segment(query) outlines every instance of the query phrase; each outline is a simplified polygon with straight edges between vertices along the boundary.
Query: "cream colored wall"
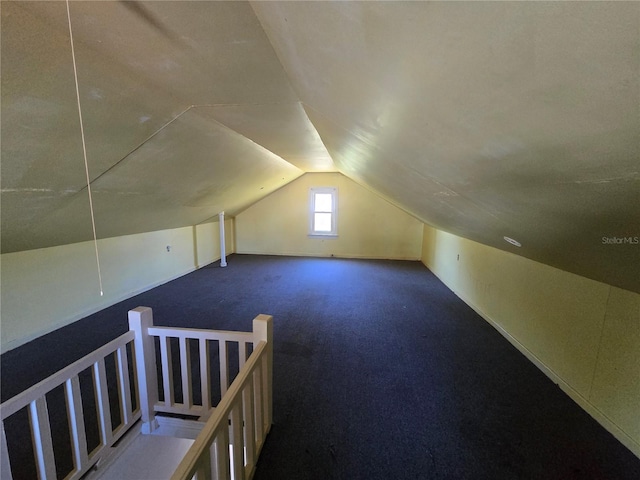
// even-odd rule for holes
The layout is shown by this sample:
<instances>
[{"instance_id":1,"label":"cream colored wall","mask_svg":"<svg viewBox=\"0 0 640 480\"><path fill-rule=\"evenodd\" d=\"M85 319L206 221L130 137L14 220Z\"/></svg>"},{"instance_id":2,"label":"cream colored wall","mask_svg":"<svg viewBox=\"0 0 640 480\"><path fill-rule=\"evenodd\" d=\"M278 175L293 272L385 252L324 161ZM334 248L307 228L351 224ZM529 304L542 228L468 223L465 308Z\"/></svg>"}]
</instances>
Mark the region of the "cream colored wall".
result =
<instances>
[{"instance_id":1,"label":"cream colored wall","mask_svg":"<svg viewBox=\"0 0 640 480\"><path fill-rule=\"evenodd\" d=\"M2 353L35 338L123 300L192 271L197 267L205 265L219 259L219 231L217 223L104 239L98 242L103 282L104 297L100 295L93 241L35 250L5 254L0 257L1 308L0 335ZM230 219L225 222L228 254L233 252L233 223Z\"/></svg>"},{"instance_id":2,"label":"cream colored wall","mask_svg":"<svg viewBox=\"0 0 640 480\"><path fill-rule=\"evenodd\" d=\"M198 253L195 258L195 266L198 268L209 264L220 259L219 222L211 222L194 226L196 233L194 236L195 242L194 251ZM226 254L229 255L235 251L234 228L234 220L230 218L225 218L225 246Z\"/></svg>"},{"instance_id":3,"label":"cream colored wall","mask_svg":"<svg viewBox=\"0 0 640 480\"><path fill-rule=\"evenodd\" d=\"M636 454L640 457L640 295L566 272L429 227L424 225L422 262L453 291L494 326L588 412Z\"/></svg>"},{"instance_id":4,"label":"cream colored wall","mask_svg":"<svg viewBox=\"0 0 640 480\"><path fill-rule=\"evenodd\" d=\"M339 173L308 173L253 205L236 217L236 246L239 253L308 256L327 256L419 260L422 232L421 222ZM338 238L309 238L309 191L310 187L338 187Z\"/></svg>"}]
</instances>

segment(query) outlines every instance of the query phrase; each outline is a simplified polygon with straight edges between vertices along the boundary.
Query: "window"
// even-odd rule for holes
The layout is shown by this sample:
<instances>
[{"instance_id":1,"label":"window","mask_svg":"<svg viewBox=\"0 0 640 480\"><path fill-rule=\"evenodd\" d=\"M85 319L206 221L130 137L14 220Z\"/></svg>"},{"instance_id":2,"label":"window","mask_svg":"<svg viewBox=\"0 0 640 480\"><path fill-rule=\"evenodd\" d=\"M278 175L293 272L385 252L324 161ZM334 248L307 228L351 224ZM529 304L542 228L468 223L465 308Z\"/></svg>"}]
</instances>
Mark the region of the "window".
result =
<instances>
[{"instance_id":1,"label":"window","mask_svg":"<svg viewBox=\"0 0 640 480\"><path fill-rule=\"evenodd\" d=\"M309 235L316 236L337 236L337 220L336 216L337 210L337 188L333 187L325 187L321 188L310 188L310 228Z\"/></svg>"}]
</instances>

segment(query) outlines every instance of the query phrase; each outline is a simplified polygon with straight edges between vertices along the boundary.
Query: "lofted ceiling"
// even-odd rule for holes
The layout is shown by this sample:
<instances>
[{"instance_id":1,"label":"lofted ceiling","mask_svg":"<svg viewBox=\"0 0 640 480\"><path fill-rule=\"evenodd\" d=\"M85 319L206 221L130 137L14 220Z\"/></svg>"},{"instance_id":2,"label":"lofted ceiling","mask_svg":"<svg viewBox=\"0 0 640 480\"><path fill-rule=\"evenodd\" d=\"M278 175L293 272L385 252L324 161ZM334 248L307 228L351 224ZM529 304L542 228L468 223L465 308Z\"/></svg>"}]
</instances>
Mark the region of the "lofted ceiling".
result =
<instances>
[{"instance_id":1,"label":"lofted ceiling","mask_svg":"<svg viewBox=\"0 0 640 480\"><path fill-rule=\"evenodd\" d=\"M603 244L603 238L640 237L640 3L625 2L173 2L72 2L70 6L97 232L100 238L211 222L222 209L231 216L306 172L339 171L429 224L446 231L612 285L640 292L640 244ZM2 2L2 252L12 252L88 240L92 236L65 2ZM504 241L505 235L522 243L520 249Z\"/></svg>"}]
</instances>

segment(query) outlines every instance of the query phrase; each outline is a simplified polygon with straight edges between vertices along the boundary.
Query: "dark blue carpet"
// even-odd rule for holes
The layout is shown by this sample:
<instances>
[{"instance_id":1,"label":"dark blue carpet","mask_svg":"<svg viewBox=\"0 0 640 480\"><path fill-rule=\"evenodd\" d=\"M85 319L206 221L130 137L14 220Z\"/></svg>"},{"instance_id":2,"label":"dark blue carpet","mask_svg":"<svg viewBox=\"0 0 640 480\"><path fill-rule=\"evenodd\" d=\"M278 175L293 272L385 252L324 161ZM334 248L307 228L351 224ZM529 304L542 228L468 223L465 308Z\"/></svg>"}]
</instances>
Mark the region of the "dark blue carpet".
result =
<instances>
[{"instance_id":1,"label":"dark blue carpet","mask_svg":"<svg viewBox=\"0 0 640 480\"><path fill-rule=\"evenodd\" d=\"M354 260L232 255L226 269L210 266L109 308L1 356L3 401L126 331L128 310L140 305L153 307L156 325L251 330L251 320L260 312L274 315L274 424L260 459L255 479L545 479L640 479L640 460L629 452L419 262Z\"/></svg>"}]
</instances>

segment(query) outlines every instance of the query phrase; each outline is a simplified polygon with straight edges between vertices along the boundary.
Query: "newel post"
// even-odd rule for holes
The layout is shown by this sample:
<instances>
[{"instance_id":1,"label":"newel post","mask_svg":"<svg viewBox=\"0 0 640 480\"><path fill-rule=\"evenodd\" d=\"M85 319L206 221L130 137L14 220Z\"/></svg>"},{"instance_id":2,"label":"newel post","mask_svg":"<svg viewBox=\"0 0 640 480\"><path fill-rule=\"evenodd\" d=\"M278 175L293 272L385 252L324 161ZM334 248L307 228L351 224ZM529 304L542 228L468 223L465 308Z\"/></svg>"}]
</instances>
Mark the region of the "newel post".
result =
<instances>
[{"instance_id":1,"label":"newel post","mask_svg":"<svg viewBox=\"0 0 640 480\"><path fill-rule=\"evenodd\" d=\"M273 317L270 315L259 314L253 321L254 346L261 341L267 342L266 361L266 368L263 372L263 390L266 394L266 403L264 423L267 433L271 427L273 414L272 397L273 367Z\"/></svg>"},{"instance_id":2,"label":"newel post","mask_svg":"<svg viewBox=\"0 0 640 480\"><path fill-rule=\"evenodd\" d=\"M153 326L153 320L152 309L148 307L138 307L128 312L129 324L129 329L135 332L135 337L134 341L138 386L142 423L142 433L147 434L158 428L154 407L158 400L158 389L155 347L153 337L148 333L148 329Z\"/></svg>"}]
</instances>

